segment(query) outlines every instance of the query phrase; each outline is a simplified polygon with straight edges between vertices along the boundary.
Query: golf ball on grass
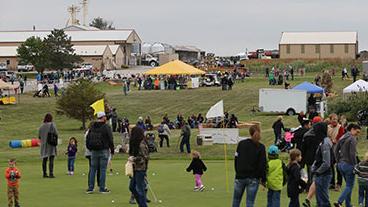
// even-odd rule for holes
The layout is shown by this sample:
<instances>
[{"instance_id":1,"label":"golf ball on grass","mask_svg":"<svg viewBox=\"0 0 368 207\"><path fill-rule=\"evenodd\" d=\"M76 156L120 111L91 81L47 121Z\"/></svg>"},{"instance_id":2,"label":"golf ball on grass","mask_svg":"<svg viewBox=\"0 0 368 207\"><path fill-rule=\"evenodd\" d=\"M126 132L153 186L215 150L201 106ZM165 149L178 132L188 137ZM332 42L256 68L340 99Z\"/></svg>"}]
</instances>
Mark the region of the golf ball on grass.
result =
<instances>
[{"instance_id":1,"label":"golf ball on grass","mask_svg":"<svg viewBox=\"0 0 368 207\"><path fill-rule=\"evenodd\" d=\"M116 175L119 175L119 172L116 172Z\"/></svg>"},{"instance_id":2,"label":"golf ball on grass","mask_svg":"<svg viewBox=\"0 0 368 207\"><path fill-rule=\"evenodd\" d=\"M116 201L113 200L110 202L114 203Z\"/></svg>"},{"instance_id":3,"label":"golf ball on grass","mask_svg":"<svg viewBox=\"0 0 368 207\"><path fill-rule=\"evenodd\" d=\"M152 176L155 176L157 174L153 173L152 172Z\"/></svg>"},{"instance_id":4,"label":"golf ball on grass","mask_svg":"<svg viewBox=\"0 0 368 207\"><path fill-rule=\"evenodd\" d=\"M158 200L159 203L162 203L162 200Z\"/></svg>"},{"instance_id":5,"label":"golf ball on grass","mask_svg":"<svg viewBox=\"0 0 368 207\"><path fill-rule=\"evenodd\" d=\"M216 189L212 188L210 189L213 191Z\"/></svg>"}]
</instances>

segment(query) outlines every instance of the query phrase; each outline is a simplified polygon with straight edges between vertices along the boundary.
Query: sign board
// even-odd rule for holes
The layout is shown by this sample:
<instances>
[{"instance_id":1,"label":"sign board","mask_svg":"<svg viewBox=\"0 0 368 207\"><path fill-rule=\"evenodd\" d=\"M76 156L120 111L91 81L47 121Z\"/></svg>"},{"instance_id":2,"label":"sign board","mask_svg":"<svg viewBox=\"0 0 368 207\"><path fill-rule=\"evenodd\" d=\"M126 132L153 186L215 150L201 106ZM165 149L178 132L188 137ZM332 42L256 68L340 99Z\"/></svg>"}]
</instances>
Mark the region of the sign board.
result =
<instances>
[{"instance_id":1,"label":"sign board","mask_svg":"<svg viewBox=\"0 0 368 207\"><path fill-rule=\"evenodd\" d=\"M197 77L195 78L191 78L191 87L189 88L199 88L199 78Z\"/></svg>"},{"instance_id":2,"label":"sign board","mask_svg":"<svg viewBox=\"0 0 368 207\"><path fill-rule=\"evenodd\" d=\"M200 132L200 135L211 135L213 140L213 143L218 144L225 144L223 143L230 144L237 144L241 139L239 136L239 129L237 128L202 128Z\"/></svg>"}]
</instances>

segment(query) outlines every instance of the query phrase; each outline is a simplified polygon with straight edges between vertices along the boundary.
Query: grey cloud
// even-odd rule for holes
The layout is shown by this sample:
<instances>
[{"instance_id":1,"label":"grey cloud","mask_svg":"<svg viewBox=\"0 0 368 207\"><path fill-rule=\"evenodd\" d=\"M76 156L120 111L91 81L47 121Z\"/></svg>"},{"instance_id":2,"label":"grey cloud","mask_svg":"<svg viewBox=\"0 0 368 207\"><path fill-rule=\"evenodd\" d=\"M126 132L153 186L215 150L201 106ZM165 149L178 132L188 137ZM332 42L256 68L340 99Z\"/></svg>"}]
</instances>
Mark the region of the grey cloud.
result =
<instances>
[{"instance_id":1,"label":"grey cloud","mask_svg":"<svg viewBox=\"0 0 368 207\"><path fill-rule=\"evenodd\" d=\"M359 31L360 49L368 48L368 41L364 38L368 36L367 18L364 18L368 2L361 0L352 0L348 1L340 0L228 0L141 0L135 1L113 0L90 0L89 15L90 19L97 16L113 21L117 28L135 28L141 36L144 41L159 41L174 44L182 44L195 45L204 49L209 52L215 52L222 55L233 55L246 49L267 48L271 49L277 48L281 31ZM78 0L0 0L1 6L6 5L0 14L0 30L31 29L33 24L39 29L47 29L64 26L68 16L66 9L68 5L77 4Z\"/></svg>"}]
</instances>

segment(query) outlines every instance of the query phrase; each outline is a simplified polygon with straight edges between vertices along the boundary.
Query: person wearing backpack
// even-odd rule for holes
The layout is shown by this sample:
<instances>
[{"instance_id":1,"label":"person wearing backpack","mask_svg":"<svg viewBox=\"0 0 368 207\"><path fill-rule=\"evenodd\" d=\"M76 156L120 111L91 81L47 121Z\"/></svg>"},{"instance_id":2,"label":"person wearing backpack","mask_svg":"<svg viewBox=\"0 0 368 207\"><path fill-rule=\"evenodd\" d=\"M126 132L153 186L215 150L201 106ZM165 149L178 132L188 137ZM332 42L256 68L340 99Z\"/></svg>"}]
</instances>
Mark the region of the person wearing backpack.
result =
<instances>
[{"instance_id":1,"label":"person wearing backpack","mask_svg":"<svg viewBox=\"0 0 368 207\"><path fill-rule=\"evenodd\" d=\"M40 149L40 153L42 160L43 179L44 178L55 178L54 173L54 159L57 154L57 142L58 132L56 127L52 120L53 120L52 114L48 113L47 113L44 118L43 124L40 126L39 131L39 137L41 145ZM47 173L47 163L49 160L49 176ZM56 138L56 143L54 142L55 140L51 140L51 138Z\"/></svg>"},{"instance_id":2,"label":"person wearing backpack","mask_svg":"<svg viewBox=\"0 0 368 207\"><path fill-rule=\"evenodd\" d=\"M86 146L91 152L91 171L89 179L88 188L86 192L88 194L93 193L95 182L94 182L96 174L98 170L100 171L99 182L99 193L110 193L110 190L107 189L105 185L106 177L106 171L110 154L110 152L112 156L114 153L114 148L112 130L110 126L106 123L107 121L106 114L103 112L97 112L97 120L93 123L92 123L91 127L88 132L86 142Z\"/></svg>"},{"instance_id":3,"label":"person wearing backpack","mask_svg":"<svg viewBox=\"0 0 368 207\"><path fill-rule=\"evenodd\" d=\"M159 125L158 130L160 141L160 145L161 149L163 147L163 143L164 139L165 139L167 143L167 147L170 147L169 142L169 137L171 133L171 132L167 124L164 123L166 122L163 122Z\"/></svg>"},{"instance_id":4,"label":"person wearing backpack","mask_svg":"<svg viewBox=\"0 0 368 207\"><path fill-rule=\"evenodd\" d=\"M338 201L333 205L336 207L342 207L343 202L345 201L347 207L352 207L351 201L351 197L354 186L355 179L354 170L354 166L358 163L356 158L357 154L356 145L357 147L357 142L356 137L360 134L361 128L358 124L350 124L347 128L347 133L341 138L339 140L336 147L335 154L336 159L338 168L340 172L345 180L346 184L345 188L338 199Z\"/></svg>"}]
</instances>

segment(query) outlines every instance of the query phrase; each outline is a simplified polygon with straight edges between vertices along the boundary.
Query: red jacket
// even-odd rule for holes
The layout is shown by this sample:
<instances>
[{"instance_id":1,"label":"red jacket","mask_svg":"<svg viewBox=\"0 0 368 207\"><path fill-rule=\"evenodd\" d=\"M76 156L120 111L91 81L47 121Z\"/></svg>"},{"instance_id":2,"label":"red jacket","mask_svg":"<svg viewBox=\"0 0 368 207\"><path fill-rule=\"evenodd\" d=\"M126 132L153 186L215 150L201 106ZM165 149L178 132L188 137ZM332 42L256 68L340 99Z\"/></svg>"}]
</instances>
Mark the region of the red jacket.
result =
<instances>
[{"instance_id":1,"label":"red jacket","mask_svg":"<svg viewBox=\"0 0 368 207\"><path fill-rule=\"evenodd\" d=\"M5 172L5 177L7 180L8 186L11 187L18 187L19 185L19 180L21 177L21 175L17 168L12 168L8 167ZM13 173L13 177L12 175Z\"/></svg>"}]
</instances>

